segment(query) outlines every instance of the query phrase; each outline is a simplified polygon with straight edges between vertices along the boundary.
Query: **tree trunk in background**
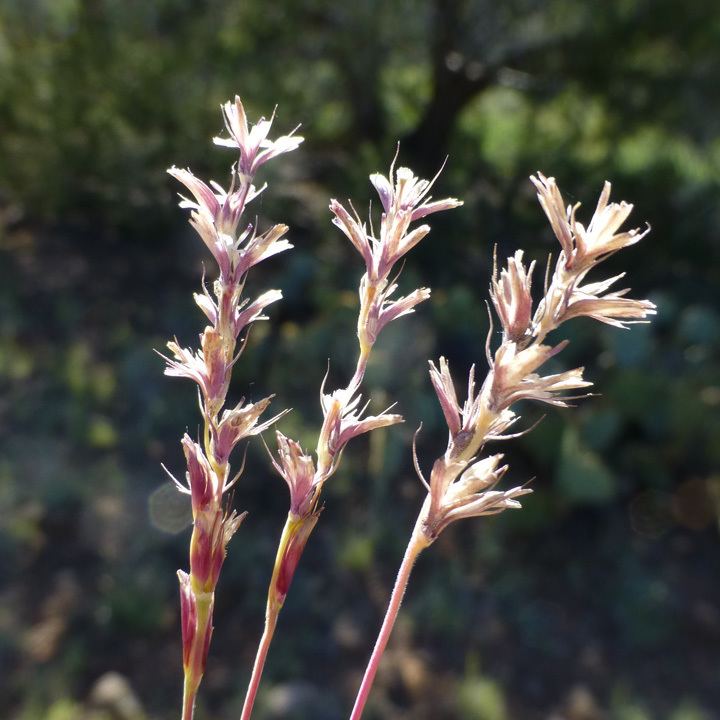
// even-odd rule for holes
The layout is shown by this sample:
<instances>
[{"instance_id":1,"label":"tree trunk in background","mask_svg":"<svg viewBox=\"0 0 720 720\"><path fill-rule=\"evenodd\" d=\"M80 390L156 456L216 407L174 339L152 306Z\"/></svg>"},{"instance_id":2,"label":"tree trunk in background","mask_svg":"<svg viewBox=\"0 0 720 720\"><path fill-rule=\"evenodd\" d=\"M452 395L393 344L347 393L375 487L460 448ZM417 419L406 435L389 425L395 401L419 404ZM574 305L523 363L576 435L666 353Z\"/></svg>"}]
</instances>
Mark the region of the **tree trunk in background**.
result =
<instances>
[{"instance_id":1,"label":"tree trunk in background","mask_svg":"<svg viewBox=\"0 0 720 720\"><path fill-rule=\"evenodd\" d=\"M424 174L434 174L446 156L450 139L460 114L472 99L491 84L492 76L481 62L467 59L461 52L459 38L462 32L463 12L467 0L435 0L432 17L431 40L431 54L433 85L432 97L415 129L406 135L401 144L413 166Z\"/></svg>"}]
</instances>

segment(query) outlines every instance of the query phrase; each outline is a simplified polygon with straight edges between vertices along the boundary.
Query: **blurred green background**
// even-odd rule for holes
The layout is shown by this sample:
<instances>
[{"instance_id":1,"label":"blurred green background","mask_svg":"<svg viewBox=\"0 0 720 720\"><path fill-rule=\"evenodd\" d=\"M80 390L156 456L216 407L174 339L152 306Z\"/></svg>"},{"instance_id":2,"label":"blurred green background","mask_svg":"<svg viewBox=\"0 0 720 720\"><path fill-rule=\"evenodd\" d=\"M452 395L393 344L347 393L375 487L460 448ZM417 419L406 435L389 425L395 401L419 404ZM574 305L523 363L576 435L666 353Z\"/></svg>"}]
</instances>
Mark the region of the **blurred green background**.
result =
<instances>
[{"instance_id":1,"label":"blurred green background","mask_svg":"<svg viewBox=\"0 0 720 720\"><path fill-rule=\"evenodd\" d=\"M552 411L533 434L505 446L514 482L536 477L524 511L455 525L421 560L367 713L368 720L709 720L720 717L720 291L720 10L716 0L506 0L358 0L348 3L321 0L2 0L0 9L0 717L20 720L178 718L181 680L176 568L186 568L189 507L165 480L159 462L183 472L179 436L199 423L191 383L166 378L155 352L173 335L191 345L204 322L192 299L208 257L187 225L166 170L173 163L225 182L232 156L209 142L222 128L218 104L240 92L252 118L279 108L274 134L303 123L304 146L262 170L271 187L254 207L262 223L287 222L296 248L253 271L247 291L281 288L286 298L255 331L237 369L232 396L277 394L276 406L295 409L279 426L311 448L319 425L318 389L329 359L332 385L346 381L353 363L358 256L329 222L328 199L352 197L360 209L373 196L366 175L388 167L399 138L401 162L430 175L450 155L435 194L464 197L465 207L433 218L433 233L409 256L400 287L433 286L433 300L385 331L369 370L367 387L377 410L395 400L408 422L351 444L326 494L326 508L289 596L267 669L256 718L332 720L346 718L422 495L410 463L409 438L422 419L419 455L427 468L446 436L426 372L426 359L445 354L460 378L472 362L484 363L487 291L494 243L502 259L520 246L540 262L556 247L526 176L539 169L556 177L568 200L591 212L604 179L613 179L616 198L635 202L633 225L652 224L651 236L606 263L607 272L627 270L634 295L656 301L657 321L625 332L579 320L568 324L564 365L585 364L601 395L568 412ZM265 589L287 505L286 489L255 440L234 503L251 514L232 544L219 589L215 636L197 718L237 718L261 624Z\"/></svg>"}]
</instances>

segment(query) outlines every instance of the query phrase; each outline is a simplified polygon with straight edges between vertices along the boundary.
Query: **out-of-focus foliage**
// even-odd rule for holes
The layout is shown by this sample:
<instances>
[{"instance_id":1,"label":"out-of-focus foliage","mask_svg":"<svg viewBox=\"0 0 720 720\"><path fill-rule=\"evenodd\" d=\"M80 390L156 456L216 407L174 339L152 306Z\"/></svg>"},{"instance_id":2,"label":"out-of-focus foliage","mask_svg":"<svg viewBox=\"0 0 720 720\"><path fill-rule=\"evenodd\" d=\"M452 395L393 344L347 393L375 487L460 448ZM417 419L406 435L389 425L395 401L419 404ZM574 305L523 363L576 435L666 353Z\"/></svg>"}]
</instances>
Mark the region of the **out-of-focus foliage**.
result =
<instances>
[{"instance_id":1,"label":"out-of-focus foliage","mask_svg":"<svg viewBox=\"0 0 720 720\"><path fill-rule=\"evenodd\" d=\"M437 193L464 197L466 206L433 222L433 234L412 254L400 283L432 285L434 299L383 337L368 377L376 409L395 400L408 421L350 449L328 488L327 506L290 595L269 663L259 717L342 718L351 700L421 495L407 451L413 429L423 420L419 457L426 466L442 445L441 423L425 370L425 359L444 353L459 372L484 358L487 289L494 243L501 259L520 246L539 261L556 248L526 177L540 168L590 212L604 179L613 179L616 197L635 202L634 222L649 221L654 230L642 244L609 261L627 272L635 294L658 302L658 320L630 333L576 322L562 364L585 364L601 395L566 413L551 412L534 432L506 447L514 478L537 477L523 512L457 526L421 561L367 718L591 718L709 720L720 712L717 670L720 660L720 301L720 10L714 0L608 0L597 4L567 0L305 1L207 0L5 0L0 7L0 341L0 715L20 719L98 717L123 701L126 715L176 718L181 678L175 568L185 566L188 508L164 481L158 463L181 467L179 435L198 424L192 387L162 377L162 364L152 351L173 335L188 343L203 325L191 297L209 260L185 224L164 169L174 163L224 181L230 156L208 142L220 128L219 103L238 91L254 117L278 106L277 125L285 131L301 121L307 141L299 152L274 164L259 219L288 222L297 248L251 278L250 291L280 286L287 298L250 342L237 370L235 392L256 398L275 391L278 405L295 408L280 426L311 448L320 417L316 393L331 357L331 375L343 380L351 367L358 267L351 248L328 223L328 197L370 199L369 172L388 167L399 138L401 162L432 175L449 153ZM233 543L219 591L217 624L200 717L230 717L237 713L262 617L264 592L286 506L285 489L255 442L234 502L251 515Z\"/></svg>"}]
</instances>

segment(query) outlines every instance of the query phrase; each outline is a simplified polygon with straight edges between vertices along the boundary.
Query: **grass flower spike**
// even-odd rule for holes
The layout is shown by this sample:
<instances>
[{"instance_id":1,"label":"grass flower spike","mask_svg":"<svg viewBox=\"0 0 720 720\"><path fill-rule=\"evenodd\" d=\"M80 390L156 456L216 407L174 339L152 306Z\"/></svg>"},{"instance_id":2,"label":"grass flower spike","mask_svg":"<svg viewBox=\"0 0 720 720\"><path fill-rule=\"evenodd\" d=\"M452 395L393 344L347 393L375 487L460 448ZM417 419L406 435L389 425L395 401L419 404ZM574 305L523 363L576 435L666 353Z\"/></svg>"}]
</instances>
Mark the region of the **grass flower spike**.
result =
<instances>
[{"instance_id":1,"label":"grass flower spike","mask_svg":"<svg viewBox=\"0 0 720 720\"><path fill-rule=\"evenodd\" d=\"M360 390L371 351L381 331L391 322L414 311L417 305L430 297L428 288L419 288L402 297L394 298L398 285L391 276L399 260L430 232L430 226L410 227L415 221L432 213L457 207L463 203L451 198L432 202L428 195L434 181L420 180L407 168L394 169L394 162L388 179L376 173L369 178L378 193L383 208L379 236L375 236L354 212L350 213L337 199L330 202L333 222L345 235L364 260L365 270L359 282L359 308L357 330L359 349L355 372L345 387L326 393L324 381L319 394L323 418L314 458L304 453L298 443L278 433L278 459L272 463L290 487L290 509L280 540L268 594L264 631L260 641L241 717L246 720L251 716L266 659L280 612L303 551L321 512L320 497L324 484L337 470L342 451L353 438L376 429L402 422L402 416L386 411L378 415L365 415L367 404L363 406Z\"/></svg>"},{"instance_id":2,"label":"grass flower spike","mask_svg":"<svg viewBox=\"0 0 720 720\"><path fill-rule=\"evenodd\" d=\"M500 273L494 272L489 293L502 327L502 340L493 353L490 348L491 333L486 344L489 370L481 387L476 390L474 366L470 369L465 402L460 405L447 361L441 357L439 367L430 362L430 376L449 430L446 451L433 464L429 481L425 479L413 447L414 466L427 492L399 570L388 608L349 720L361 719L381 658L393 628L416 559L453 521L521 508L519 498L531 492L524 484L504 490L497 487L508 470L500 454L482 456L486 443L518 436L507 431L520 419L513 408L519 400L532 400L564 408L591 384L583 378L583 367L553 374L542 374L542 366L566 347L567 341L553 345L545 342L548 334L573 317L586 316L624 328L628 322L643 322L656 312L652 302L625 298L627 290L605 293L621 276L582 285L587 274L612 253L639 241L646 233L635 230L619 232L633 207L625 203L609 203L610 183L606 183L588 229L576 220L577 206L566 209L555 181L540 174L531 178L538 191L538 198L562 247L554 271L534 312L531 287L534 262L526 267L519 249Z\"/></svg>"},{"instance_id":3,"label":"grass flower spike","mask_svg":"<svg viewBox=\"0 0 720 720\"><path fill-rule=\"evenodd\" d=\"M174 480L180 490L190 495L193 520L193 529L190 544L190 573L179 571L184 669L183 720L192 720L198 688L204 674L213 628L214 595L228 544L245 516L227 507L226 494L240 476L231 477L229 458L238 443L269 428L280 416L262 419L272 398L246 403L244 399L232 408L225 408L233 367L244 345L243 331L253 322L264 319L264 310L283 296L278 290L267 291L253 301L242 297L247 272L261 261L292 247L284 237L288 227L278 224L259 234L255 225L240 226L246 206L261 192L251 183L258 168L277 154L295 149L303 139L296 136L281 138L273 143L267 139L272 121L260 120L250 132L241 100L236 97L234 103L225 103L223 113L231 139L215 142L239 150L239 159L233 167L230 188L226 191L216 183L207 184L188 171L172 167L168 172L186 187L193 199L182 197L180 206L190 210L190 222L216 261L219 272L210 292L205 285L194 297L209 323L201 334L199 349L182 348L177 341L169 342L166 375L190 379L197 384L204 427L202 441L196 442L186 434L182 441L187 466L186 485Z\"/></svg>"}]
</instances>

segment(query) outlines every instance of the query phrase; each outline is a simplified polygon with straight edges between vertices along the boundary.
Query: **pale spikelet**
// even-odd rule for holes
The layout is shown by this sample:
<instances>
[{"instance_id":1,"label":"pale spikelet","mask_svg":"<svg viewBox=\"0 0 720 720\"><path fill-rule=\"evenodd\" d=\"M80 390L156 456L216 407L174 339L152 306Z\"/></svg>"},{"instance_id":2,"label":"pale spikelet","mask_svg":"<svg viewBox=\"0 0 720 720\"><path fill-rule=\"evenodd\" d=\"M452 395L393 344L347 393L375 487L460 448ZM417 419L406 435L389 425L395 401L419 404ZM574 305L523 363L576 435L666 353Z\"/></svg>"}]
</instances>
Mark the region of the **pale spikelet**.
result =
<instances>
[{"instance_id":1,"label":"pale spikelet","mask_svg":"<svg viewBox=\"0 0 720 720\"><path fill-rule=\"evenodd\" d=\"M223 104L222 109L226 128L230 136L229 138L214 137L214 143L221 146L238 149L240 153L239 172L243 175L250 177L256 173L260 166L278 155L297 149L304 139L292 132L288 135L279 137L274 141L267 139L274 119L274 114L269 121L262 117L250 130L245 110L240 98L236 96L234 102L229 101Z\"/></svg>"},{"instance_id":2,"label":"pale spikelet","mask_svg":"<svg viewBox=\"0 0 720 720\"><path fill-rule=\"evenodd\" d=\"M266 307L282 299L282 292L278 290L269 290L262 294L253 302L249 304L245 301L239 303L235 310L233 321L233 331L235 338L248 325L254 322L269 319L263 314Z\"/></svg>"},{"instance_id":3,"label":"pale spikelet","mask_svg":"<svg viewBox=\"0 0 720 720\"><path fill-rule=\"evenodd\" d=\"M566 208L561 194L553 177L547 178L539 172L530 178L537 190L538 199L561 246L565 260L568 266L572 263L574 254L575 246L571 225L569 221L572 211L570 207Z\"/></svg>"},{"instance_id":4,"label":"pale spikelet","mask_svg":"<svg viewBox=\"0 0 720 720\"><path fill-rule=\"evenodd\" d=\"M602 297L589 296L585 297L579 296L572 300L563 318L565 320L581 316L586 316L613 326L626 329L629 324L648 321L649 316L657 314L655 304L647 300L636 300L624 297L619 293L612 293Z\"/></svg>"},{"instance_id":5,"label":"pale spikelet","mask_svg":"<svg viewBox=\"0 0 720 720\"><path fill-rule=\"evenodd\" d=\"M288 240L282 239L289 228L283 224L276 224L265 232L259 235L255 234L254 230L246 235L241 237L237 245L237 258L236 263L237 271L240 276L244 275L250 268L272 256L293 248L292 244Z\"/></svg>"},{"instance_id":6,"label":"pale spikelet","mask_svg":"<svg viewBox=\"0 0 720 720\"><path fill-rule=\"evenodd\" d=\"M330 456L337 456L350 439L372 430L403 422L402 416L385 412L377 416L362 417L368 405L360 408L361 395L353 395L347 388L328 394L321 394L321 404L325 418L324 429L328 435L322 439L327 448Z\"/></svg>"},{"instance_id":7,"label":"pale spikelet","mask_svg":"<svg viewBox=\"0 0 720 720\"><path fill-rule=\"evenodd\" d=\"M370 238L367 233L365 225L350 215L340 202L333 199L330 203L330 209L334 216L332 223L342 231L361 255L368 268L373 268L373 251Z\"/></svg>"},{"instance_id":8,"label":"pale spikelet","mask_svg":"<svg viewBox=\"0 0 720 720\"><path fill-rule=\"evenodd\" d=\"M520 351L515 343L505 341L496 353L491 371L488 377L490 389L489 404L494 411L501 411L521 400L534 400L562 407L566 406L567 398L563 395L571 390L584 389L593 384L582 379L582 368L552 375L542 376L536 372L544 363L563 349L568 342L561 343L554 347L545 345L532 345Z\"/></svg>"},{"instance_id":9,"label":"pale spikelet","mask_svg":"<svg viewBox=\"0 0 720 720\"><path fill-rule=\"evenodd\" d=\"M524 487L515 487L505 491L493 490L508 470L508 465L500 465L503 456L499 454L475 461L475 459L450 461L445 458L438 459L433 466L430 480L428 497L424 507L423 530L428 540L433 541L450 523L461 519L496 514L506 509L517 509L521 507L517 498L530 493L531 489Z\"/></svg>"},{"instance_id":10,"label":"pale spikelet","mask_svg":"<svg viewBox=\"0 0 720 720\"><path fill-rule=\"evenodd\" d=\"M418 178L409 168L403 167L398 168L393 179L393 167L391 167L389 178L377 173L371 175L370 180L378 193L385 213L410 212L412 222L433 213L455 208L461 206L462 202L454 198L446 198L442 200L432 202L429 193L440 172L430 181Z\"/></svg>"},{"instance_id":11,"label":"pale spikelet","mask_svg":"<svg viewBox=\"0 0 720 720\"><path fill-rule=\"evenodd\" d=\"M646 235L650 228L643 230L635 229L623 232L618 232L631 213L634 206L627 203L608 203L611 189L610 182L605 183L593 216L587 228L575 218L579 205L565 207L563 199L554 178L546 178L541 172L530 178L538 192L538 198L562 247L565 264L568 269L577 265L581 268L586 268L595 262L613 252L636 243Z\"/></svg>"},{"instance_id":12,"label":"pale spikelet","mask_svg":"<svg viewBox=\"0 0 720 720\"><path fill-rule=\"evenodd\" d=\"M476 434L480 425L489 418L485 410L483 393L476 392L475 373L475 365L471 366L468 375L466 396L461 408L458 401L454 385L446 359L441 357L439 361L440 370L429 360L430 370L430 377L448 427L449 439L447 454L450 459L463 451L471 440Z\"/></svg>"},{"instance_id":13,"label":"pale spikelet","mask_svg":"<svg viewBox=\"0 0 720 720\"><path fill-rule=\"evenodd\" d=\"M387 279L396 263L430 232L430 227L426 224L410 230L411 223L430 214L459 207L463 203L453 198L430 202L428 194L439 174L431 181L417 178L409 168L398 168L393 179L393 167L390 168L390 179L377 173L370 176L370 180L378 193L383 209L381 220L380 234L378 238L368 234L366 227L357 217L353 217L337 200L331 200L330 209L334 216L333 223L342 230L364 259L369 277L373 283Z\"/></svg>"},{"instance_id":14,"label":"pale spikelet","mask_svg":"<svg viewBox=\"0 0 720 720\"><path fill-rule=\"evenodd\" d=\"M312 457L304 453L299 443L283 435L280 431L276 431L278 461L272 458L272 462L275 469L287 483L290 493L290 510L294 515L301 516L305 515L312 511L315 491L315 467Z\"/></svg>"},{"instance_id":15,"label":"pale spikelet","mask_svg":"<svg viewBox=\"0 0 720 720\"><path fill-rule=\"evenodd\" d=\"M439 361L440 369L438 369L432 361L429 361L430 367L430 377L437 396L451 436L457 435L460 431L462 425L461 416L461 411L447 361L443 356Z\"/></svg>"},{"instance_id":16,"label":"pale spikelet","mask_svg":"<svg viewBox=\"0 0 720 720\"><path fill-rule=\"evenodd\" d=\"M656 306L648 300L637 300L625 297L629 289L616 290L610 293L604 292L626 274L622 273L605 281L588 284L573 288L568 301L567 308L561 318L561 322L575 317L586 316L607 324L621 328L626 328L630 324L640 322L648 322L649 317L656 314Z\"/></svg>"},{"instance_id":17,"label":"pale spikelet","mask_svg":"<svg viewBox=\"0 0 720 720\"><path fill-rule=\"evenodd\" d=\"M626 298L627 289L604 294L624 273L608 279L581 285L588 273L614 252L638 242L648 231L632 230L620 233L620 228L630 215L633 206L627 203L609 203L611 184L606 182L587 230L575 217L579 205L563 210L563 201L554 179L539 174L530 178L538 190L538 197L563 248L544 296L539 304L532 323L532 335L541 339L565 321L575 317L587 316L608 324L623 327L632 322L642 322L655 313L655 306L651 301Z\"/></svg>"},{"instance_id":18,"label":"pale spikelet","mask_svg":"<svg viewBox=\"0 0 720 720\"><path fill-rule=\"evenodd\" d=\"M500 319L506 339L513 341L521 340L529 330L532 316L532 307L531 284L535 261L531 262L529 268L525 267L522 261L524 251L518 250L513 257L508 258L507 267L502 269L498 278L496 270L493 275L490 294L493 304Z\"/></svg>"},{"instance_id":19,"label":"pale spikelet","mask_svg":"<svg viewBox=\"0 0 720 720\"><path fill-rule=\"evenodd\" d=\"M215 328L207 326L201 337L201 350L194 351L188 348L182 348L174 340L167 343L168 349L173 353L174 359L163 356L167 365L165 372L167 376L188 378L197 383L202 393L206 407L210 409L211 415L218 412L224 401L227 390L229 366L229 360L223 346L222 339Z\"/></svg>"},{"instance_id":20,"label":"pale spikelet","mask_svg":"<svg viewBox=\"0 0 720 720\"><path fill-rule=\"evenodd\" d=\"M242 401L234 408L223 412L219 423L211 425L211 435L213 442L213 449L216 461L221 466L227 462L234 447L243 439L260 434L277 422L288 411L283 411L270 418L260 422L260 418L270 404L272 396L256 402L246 404Z\"/></svg>"}]
</instances>

